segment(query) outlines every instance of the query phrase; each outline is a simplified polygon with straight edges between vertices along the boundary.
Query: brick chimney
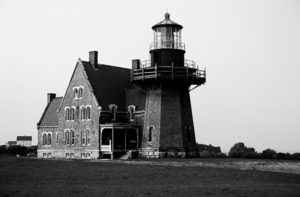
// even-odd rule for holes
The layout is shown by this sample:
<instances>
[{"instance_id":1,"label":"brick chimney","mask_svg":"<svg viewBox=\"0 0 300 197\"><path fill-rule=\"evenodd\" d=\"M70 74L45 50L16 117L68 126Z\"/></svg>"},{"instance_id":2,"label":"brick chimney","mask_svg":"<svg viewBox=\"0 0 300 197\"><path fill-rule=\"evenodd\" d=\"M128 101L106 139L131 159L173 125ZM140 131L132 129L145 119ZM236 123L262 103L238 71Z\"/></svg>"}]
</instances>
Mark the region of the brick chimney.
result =
<instances>
[{"instance_id":1,"label":"brick chimney","mask_svg":"<svg viewBox=\"0 0 300 197\"><path fill-rule=\"evenodd\" d=\"M56 99L56 94L54 93L48 93L47 96L47 104L51 103L51 102L55 97Z\"/></svg>"},{"instance_id":2,"label":"brick chimney","mask_svg":"<svg viewBox=\"0 0 300 197\"><path fill-rule=\"evenodd\" d=\"M133 60L132 61L132 69L139 69L140 67L140 60L139 59L135 59Z\"/></svg>"},{"instance_id":3,"label":"brick chimney","mask_svg":"<svg viewBox=\"0 0 300 197\"><path fill-rule=\"evenodd\" d=\"M89 61L92 65L94 69L97 69L98 67L98 51L90 51L89 54Z\"/></svg>"}]
</instances>

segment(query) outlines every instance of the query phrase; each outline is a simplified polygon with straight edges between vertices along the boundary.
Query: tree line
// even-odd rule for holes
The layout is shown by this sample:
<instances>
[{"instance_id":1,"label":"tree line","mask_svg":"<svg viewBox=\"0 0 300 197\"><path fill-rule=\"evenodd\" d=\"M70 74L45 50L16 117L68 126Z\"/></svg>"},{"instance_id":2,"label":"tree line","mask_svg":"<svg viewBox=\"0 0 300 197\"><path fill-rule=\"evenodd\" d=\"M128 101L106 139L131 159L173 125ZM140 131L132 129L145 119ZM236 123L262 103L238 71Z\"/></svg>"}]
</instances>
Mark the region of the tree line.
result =
<instances>
[{"instance_id":1,"label":"tree line","mask_svg":"<svg viewBox=\"0 0 300 197\"><path fill-rule=\"evenodd\" d=\"M300 160L300 153L295 153L293 154L280 152L276 152L275 150L268 148L262 151L263 152L258 152L252 147L247 147L243 142L239 142L239 143L234 144L227 155L221 152L221 148L218 146L207 145L203 144L198 144L197 142L197 147L201 158L202 157L224 157L235 158L256 159L268 159L289 160Z\"/></svg>"}]
</instances>

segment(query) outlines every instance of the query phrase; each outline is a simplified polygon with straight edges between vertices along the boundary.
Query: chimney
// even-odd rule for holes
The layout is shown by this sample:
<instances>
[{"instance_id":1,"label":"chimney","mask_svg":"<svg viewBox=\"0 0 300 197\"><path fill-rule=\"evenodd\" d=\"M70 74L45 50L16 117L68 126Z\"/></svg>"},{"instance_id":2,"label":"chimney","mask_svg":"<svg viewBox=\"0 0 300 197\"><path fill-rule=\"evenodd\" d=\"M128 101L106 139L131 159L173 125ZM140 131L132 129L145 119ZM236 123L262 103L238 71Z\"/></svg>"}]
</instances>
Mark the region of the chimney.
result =
<instances>
[{"instance_id":1,"label":"chimney","mask_svg":"<svg viewBox=\"0 0 300 197\"><path fill-rule=\"evenodd\" d=\"M97 69L98 67L98 51L90 51L89 54L89 61L92 65L94 69Z\"/></svg>"},{"instance_id":2,"label":"chimney","mask_svg":"<svg viewBox=\"0 0 300 197\"><path fill-rule=\"evenodd\" d=\"M140 67L140 60L139 59L135 59L133 60L132 61L132 69L139 69Z\"/></svg>"},{"instance_id":3,"label":"chimney","mask_svg":"<svg viewBox=\"0 0 300 197\"><path fill-rule=\"evenodd\" d=\"M56 99L56 94L54 93L48 93L47 96L47 104L51 103L51 102L55 97Z\"/></svg>"}]
</instances>

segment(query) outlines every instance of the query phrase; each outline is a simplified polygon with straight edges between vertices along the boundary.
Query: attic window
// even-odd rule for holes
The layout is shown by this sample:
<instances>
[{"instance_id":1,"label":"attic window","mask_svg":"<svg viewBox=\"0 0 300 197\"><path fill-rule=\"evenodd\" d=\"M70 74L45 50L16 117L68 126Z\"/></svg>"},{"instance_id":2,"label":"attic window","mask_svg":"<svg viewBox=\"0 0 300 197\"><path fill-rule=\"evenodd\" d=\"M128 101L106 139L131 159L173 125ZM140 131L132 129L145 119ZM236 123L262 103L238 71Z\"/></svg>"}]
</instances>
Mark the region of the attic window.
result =
<instances>
[{"instance_id":1,"label":"attic window","mask_svg":"<svg viewBox=\"0 0 300 197\"><path fill-rule=\"evenodd\" d=\"M74 99L77 99L79 95L78 96L79 91L77 87L76 87L72 90L74 90Z\"/></svg>"},{"instance_id":2,"label":"attic window","mask_svg":"<svg viewBox=\"0 0 300 197\"><path fill-rule=\"evenodd\" d=\"M78 94L78 98L83 98L83 87L79 87Z\"/></svg>"}]
</instances>

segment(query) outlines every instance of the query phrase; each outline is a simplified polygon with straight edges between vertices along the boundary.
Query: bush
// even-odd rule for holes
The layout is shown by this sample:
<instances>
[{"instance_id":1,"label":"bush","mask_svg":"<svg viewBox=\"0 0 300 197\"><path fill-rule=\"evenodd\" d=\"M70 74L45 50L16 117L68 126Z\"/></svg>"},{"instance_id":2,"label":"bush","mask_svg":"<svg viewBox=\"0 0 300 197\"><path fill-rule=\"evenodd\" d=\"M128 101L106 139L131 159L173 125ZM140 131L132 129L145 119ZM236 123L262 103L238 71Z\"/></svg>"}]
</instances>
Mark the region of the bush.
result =
<instances>
[{"instance_id":1,"label":"bush","mask_svg":"<svg viewBox=\"0 0 300 197\"><path fill-rule=\"evenodd\" d=\"M264 159L275 159L276 157L276 151L271 149L267 149L263 151L262 150L261 157Z\"/></svg>"}]
</instances>

